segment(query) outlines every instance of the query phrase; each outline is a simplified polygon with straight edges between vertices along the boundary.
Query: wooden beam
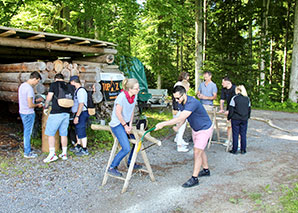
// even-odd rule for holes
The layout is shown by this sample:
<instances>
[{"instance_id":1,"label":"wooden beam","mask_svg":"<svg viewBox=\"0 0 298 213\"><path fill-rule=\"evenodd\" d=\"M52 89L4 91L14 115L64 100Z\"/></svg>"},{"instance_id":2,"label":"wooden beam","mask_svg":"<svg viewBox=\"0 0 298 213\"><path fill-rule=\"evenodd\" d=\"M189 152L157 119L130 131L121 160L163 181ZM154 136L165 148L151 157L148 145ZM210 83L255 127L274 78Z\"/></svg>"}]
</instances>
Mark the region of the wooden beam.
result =
<instances>
[{"instance_id":1,"label":"wooden beam","mask_svg":"<svg viewBox=\"0 0 298 213\"><path fill-rule=\"evenodd\" d=\"M84 53L88 53L109 54L117 54L117 50L116 49L104 48L99 48L84 46L80 46L72 44L61 44L49 42L37 41L38 40L33 41L25 39L18 39L12 38L0 37L0 46L21 47L21 48L42 49L51 50L66 51Z\"/></svg>"},{"instance_id":2,"label":"wooden beam","mask_svg":"<svg viewBox=\"0 0 298 213\"><path fill-rule=\"evenodd\" d=\"M67 38L64 38L52 41L52 43L59 43L67 41L70 41L72 39L65 37Z\"/></svg>"},{"instance_id":3,"label":"wooden beam","mask_svg":"<svg viewBox=\"0 0 298 213\"><path fill-rule=\"evenodd\" d=\"M106 47L108 45L106 44L102 43L104 44L97 44L91 46L93 47Z\"/></svg>"},{"instance_id":4,"label":"wooden beam","mask_svg":"<svg viewBox=\"0 0 298 213\"><path fill-rule=\"evenodd\" d=\"M16 31L12 30L9 30L0 34L0 37L7 37L11 35L16 34Z\"/></svg>"},{"instance_id":5,"label":"wooden beam","mask_svg":"<svg viewBox=\"0 0 298 213\"><path fill-rule=\"evenodd\" d=\"M45 35L41 34L37 34L39 35L32 36L27 38L27 39L32 40L36 40L41 38L45 38Z\"/></svg>"},{"instance_id":6,"label":"wooden beam","mask_svg":"<svg viewBox=\"0 0 298 213\"><path fill-rule=\"evenodd\" d=\"M84 41L74 43L77 45L87 44L90 44L90 41L86 40Z\"/></svg>"}]
</instances>

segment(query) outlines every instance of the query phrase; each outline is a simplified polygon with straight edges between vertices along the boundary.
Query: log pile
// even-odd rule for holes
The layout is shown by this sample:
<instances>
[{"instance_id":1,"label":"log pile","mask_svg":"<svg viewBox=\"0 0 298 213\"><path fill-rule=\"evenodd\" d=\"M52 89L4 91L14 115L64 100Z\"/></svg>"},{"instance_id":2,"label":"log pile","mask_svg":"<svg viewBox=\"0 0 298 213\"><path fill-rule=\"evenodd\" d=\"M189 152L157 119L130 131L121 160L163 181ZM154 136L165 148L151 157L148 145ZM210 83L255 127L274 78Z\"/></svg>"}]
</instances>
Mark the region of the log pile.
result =
<instances>
[{"instance_id":1,"label":"log pile","mask_svg":"<svg viewBox=\"0 0 298 213\"><path fill-rule=\"evenodd\" d=\"M65 61L59 60L44 62L44 61L9 64L0 64L0 100L18 103L18 88L20 84L28 80L31 72L37 71L41 74L42 78L41 82L35 87L36 94L46 94L49 88L49 84L54 81L54 76L58 73L63 74L65 82L69 81L71 76L78 75L84 87L88 90L95 90L93 97L94 103L99 103L104 99L101 90L101 86L98 82L100 81L98 73L111 72L119 72L117 65L108 65L114 61L114 55L108 54L105 55L81 58L71 61Z\"/></svg>"}]
</instances>

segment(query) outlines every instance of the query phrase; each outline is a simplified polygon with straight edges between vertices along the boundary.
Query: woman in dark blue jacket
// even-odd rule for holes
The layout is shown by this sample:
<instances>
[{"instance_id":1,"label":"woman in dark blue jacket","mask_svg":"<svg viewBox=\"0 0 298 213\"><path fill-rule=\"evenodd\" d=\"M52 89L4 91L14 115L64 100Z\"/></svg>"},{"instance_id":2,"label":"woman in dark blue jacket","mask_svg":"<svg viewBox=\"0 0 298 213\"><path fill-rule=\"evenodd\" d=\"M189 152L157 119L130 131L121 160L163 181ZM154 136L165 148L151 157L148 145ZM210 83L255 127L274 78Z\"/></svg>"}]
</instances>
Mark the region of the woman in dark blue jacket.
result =
<instances>
[{"instance_id":1,"label":"woman in dark blue jacket","mask_svg":"<svg viewBox=\"0 0 298 213\"><path fill-rule=\"evenodd\" d=\"M247 129L248 119L250 118L251 108L251 104L245 88L243 85L241 85L236 87L235 91L236 95L231 99L230 104L228 118L229 121L231 119L232 128L233 142L233 147L230 153L235 154L237 153L238 145L238 138L240 133L241 143L241 154L245 154L246 152L246 139Z\"/></svg>"}]
</instances>

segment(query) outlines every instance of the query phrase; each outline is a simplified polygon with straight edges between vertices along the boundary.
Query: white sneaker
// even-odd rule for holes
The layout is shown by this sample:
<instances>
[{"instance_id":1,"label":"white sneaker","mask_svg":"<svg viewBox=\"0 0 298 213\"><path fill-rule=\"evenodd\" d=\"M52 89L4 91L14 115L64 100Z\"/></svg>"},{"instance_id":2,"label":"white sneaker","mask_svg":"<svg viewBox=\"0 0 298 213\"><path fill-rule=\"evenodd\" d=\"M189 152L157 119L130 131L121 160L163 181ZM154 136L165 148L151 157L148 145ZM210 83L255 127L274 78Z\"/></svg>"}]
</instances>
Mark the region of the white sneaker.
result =
<instances>
[{"instance_id":1,"label":"white sneaker","mask_svg":"<svg viewBox=\"0 0 298 213\"><path fill-rule=\"evenodd\" d=\"M187 147L182 145L183 146L177 146L177 151L180 152L188 152L189 150Z\"/></svg>"},{"instance_id":2,"label":"white sneaker","mask_svg":"<svg viewBox=\"0 0 298 213\"><path fill-rule=\"evenodd\" d=\"M66 154L59 154L59 158L61 158L63 160L67 160L68 159Z\"/></svg>"},{"instance_id":3,"label":"white sneaker","mask_svg":"<svg viewBox=\"0 0 298 213\"><path fill-rule=\"evenodd\" d=\"M59 158L55 155L57 154L51 155L49 154L47 158L42 161L45 163L49 163L57 160Z\"/></svg>"},{"instance_id":4,"label":"white sneaker","mask_svg":"<svg viewBox=\"0 0 298 213\"><path fill-rule=\"evenodd\" d=\"M185 146L189 145L189 143L188 142L184 142L186 141L184 140L183 139L181 144Z\"/></svg>"}]
</instances>

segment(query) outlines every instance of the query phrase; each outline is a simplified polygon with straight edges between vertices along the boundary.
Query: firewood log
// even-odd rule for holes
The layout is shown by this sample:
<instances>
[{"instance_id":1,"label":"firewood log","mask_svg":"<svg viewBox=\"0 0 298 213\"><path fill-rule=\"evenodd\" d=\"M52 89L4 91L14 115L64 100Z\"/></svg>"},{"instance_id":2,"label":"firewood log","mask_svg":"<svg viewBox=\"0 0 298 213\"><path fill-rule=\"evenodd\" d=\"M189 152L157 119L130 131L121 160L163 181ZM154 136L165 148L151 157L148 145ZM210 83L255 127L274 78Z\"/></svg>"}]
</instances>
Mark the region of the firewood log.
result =
<instances>
[{"instance_id":1,"label":"firewood log","mask_svg":"<svg viewBox=\"0 0 298 213\"><path fill-rule=\"evenodd\" d=\"M0 72L26 72L41 71L46 69L46 64L43 62L23 62L25 63L7 64L0 64Z\"/></svg>"},{"instance_id":2,"label":"firewood log","mask_svg":"<svg viewBox=\"0 0 298 213\"><path fill-rule=\"evenodd\" d=\"M52 63L54 63L54 69L56 73L60 73L62 71L63 67L63 62L62 61L58 59L59 60L56 60Z\"/></svg>"}]
</instances>

